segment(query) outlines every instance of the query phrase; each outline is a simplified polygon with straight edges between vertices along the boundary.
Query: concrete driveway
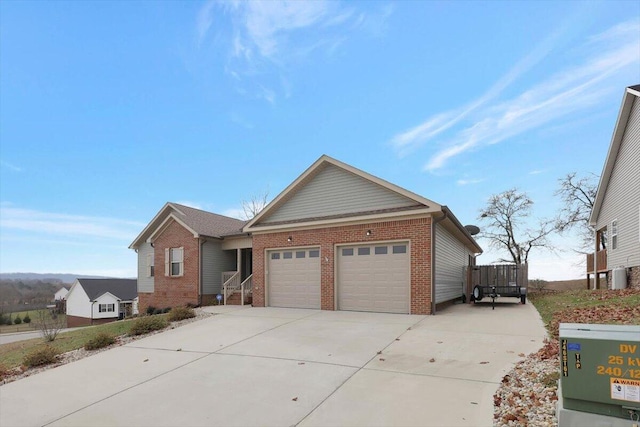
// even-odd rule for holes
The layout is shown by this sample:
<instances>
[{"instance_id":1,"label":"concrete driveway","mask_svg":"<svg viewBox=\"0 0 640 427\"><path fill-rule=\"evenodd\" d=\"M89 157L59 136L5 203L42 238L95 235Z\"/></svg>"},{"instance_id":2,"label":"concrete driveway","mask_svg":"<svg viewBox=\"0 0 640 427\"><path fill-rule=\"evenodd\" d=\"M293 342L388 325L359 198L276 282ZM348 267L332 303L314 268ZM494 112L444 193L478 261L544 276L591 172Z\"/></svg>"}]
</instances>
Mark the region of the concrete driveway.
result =
<instances>
[{"instance_id":1,"label":"concrete driveway","mask_svg":"<svg viewBox=\"0 0 640 427\"><path fill-rule=\"evenodd\" d=\"M421 316L267 308L211 307L219 315L131 343L0 387L0 422L1 426L268 426L469 426L492 425L492 397L502 377L519 358L518 354L532 352L541 347L545 331L537 313L531 305L504 304L491 311L490 305L455 305L433 316Z\"/></svg>"}]
</instances>

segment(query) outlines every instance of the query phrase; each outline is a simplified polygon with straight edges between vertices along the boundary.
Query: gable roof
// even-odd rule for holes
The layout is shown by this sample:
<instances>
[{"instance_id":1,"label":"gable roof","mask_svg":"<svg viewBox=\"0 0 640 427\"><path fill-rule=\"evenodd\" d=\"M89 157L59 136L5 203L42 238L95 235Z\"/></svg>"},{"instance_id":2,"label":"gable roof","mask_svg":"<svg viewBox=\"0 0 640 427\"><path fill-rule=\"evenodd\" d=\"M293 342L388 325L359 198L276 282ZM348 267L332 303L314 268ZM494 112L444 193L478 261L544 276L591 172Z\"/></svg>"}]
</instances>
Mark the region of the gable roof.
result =
<instances>
[{"instance_id":1,"label":"gable roof","mask_svg":"<svg viewBox=\"0 0 640 427\"><path fill-rule=\"evenodd\" d=\"M357 177L371 185L377 186L384 190L395 194L397 198L407 200L404 206L389 210L399 212L410 210L424 212L436 212L441 210L441 206L435 202L418 195L396 185L388 182L349 165L325 155L323 155L306 170L273 200L257 215L244 226L243 231L249 232L269 222L267 220L295 196L301 193L310 182L327 168L332 166ZM320 219L331 220L339 220L349 217L365 216L383 212L371 211L369 212L341 213L336 215L319 218L308 218L303 221L316 221Z\"/></svg>"},{"instance_id":2,"label":"gable roof","mask_svg":"<svg viewBox=\"0 0 640 427\"><path fill-rule=\"evenodd\" d=\"M598 218L611 176L615 164L619 153L634 101L640 97L640 85L636 85L626 88L610 145L601 175L593 208L589 220L590 225L595 226Z\"/></svg>"},{"instance_id":3,"label":"gable roof","mask_svg":"<svg viewBox=\"0 0 640 427\"><path fill-rule=\"evenodd\" d=\"M97 298L106 293L110 293L116 297L123 301L131 301L137 297L137 279L119 279L115 278L99 279L92 279L78 278L77 281L82 287L88 296L90 301L95 301Z\"/></svg>"},{"instance_id":4,"label":"gable roof","mask_svg":"<svg viewBox=\"0 0 640 427\"><path fill-rule=\"evenodd\" d=\"M193 238L206 237L221 238L226 235L238 234L246 222L241 220L193 208L176 203L168 202L151 221L129 246L130 249L136 249L141 244L151 238L169 222L173 220L179 223L195 236Z\"/></svg>"},{"instance_id":5,"label":"gable roof","mask_svg":"<svg viewBox=\"0 0 640 427\"><path fill-rule=\"evenodd\" d=\"M324 154L284 190L259 213L243 227L242 231L249 232L295 227L314 226L319 223L326 224L338 223L346 221L353 221L370 220L378 218L402 217L407 215L426 214L431 214L438 218L442 217L448 228L454 231L457 237L477 253L481 253L482 249L468 231L460 223L448 208L431 200L330 157ZM354 175L369 185L378 186L381 190L392 194L395 198L397 206L390 209L339 213L332 215L313 218L304 218L300 220L278 221L270 221L269 218L296 196L302 193L304 188L329 167L335 167L347 173Z\"/></svg>"}]
</instances>

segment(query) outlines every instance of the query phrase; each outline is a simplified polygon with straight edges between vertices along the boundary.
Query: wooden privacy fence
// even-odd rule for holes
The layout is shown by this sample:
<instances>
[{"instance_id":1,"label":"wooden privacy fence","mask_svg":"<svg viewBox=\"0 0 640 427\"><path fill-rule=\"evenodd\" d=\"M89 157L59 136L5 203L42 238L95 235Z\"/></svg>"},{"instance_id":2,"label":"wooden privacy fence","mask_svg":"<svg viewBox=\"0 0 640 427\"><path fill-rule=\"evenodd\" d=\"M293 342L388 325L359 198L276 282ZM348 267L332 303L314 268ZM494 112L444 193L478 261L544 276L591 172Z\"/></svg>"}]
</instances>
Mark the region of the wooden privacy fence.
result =
<instances>
[{"instance_id":1,"label":"wooden privacy fence","mask_svg":"<svg viewBox=\"0 0 640 427\"><path fill-rule=\"evenodd\" d=\"M465 276L467 280L465 293L469 302L474 285L489 286L495 286L499 287L506 286L519 286L523 288L528 288L528 264L495 264L493 265L478 265L465 267Z\"/></svg>"}]
</instances>

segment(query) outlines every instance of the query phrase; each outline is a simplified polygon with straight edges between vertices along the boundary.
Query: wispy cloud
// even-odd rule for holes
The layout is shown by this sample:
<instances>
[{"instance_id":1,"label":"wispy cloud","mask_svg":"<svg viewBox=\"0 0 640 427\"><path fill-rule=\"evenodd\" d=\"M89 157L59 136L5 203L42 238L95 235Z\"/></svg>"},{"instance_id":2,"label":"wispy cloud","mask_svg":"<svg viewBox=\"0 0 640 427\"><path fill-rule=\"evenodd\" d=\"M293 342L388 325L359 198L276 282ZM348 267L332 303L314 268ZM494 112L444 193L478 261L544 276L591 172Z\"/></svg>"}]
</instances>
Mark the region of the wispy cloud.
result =
<instances>
[{"instance_id":1,"label":"wispy cloud","mask_svg":"<svg viewBox=\"0 0 640 427\"><path fill-rule=\"evenodd\" d=\"M198 209L203 210L204 208L203 204L201 204L201 203L189 200L181 200L183 201L178 201L175 203L186 206L196 209Z\"/></svg>"},{"instance_id":2,"label":"wispy cloud","mask_svg":"<svg viewBox=\"0 0 640 427\"><path fill-rule=\"evenodd\" d=\"M443 140L437 141L440 147L425 164L424 169L433 172L445 166L450 159L470 150L505 141L525 132L535 129L571 114L592 107L613 90L620 90L620 87L612 87L608 79L613 75L637 66L640 62L640 20L623 23L589 39L586 43L589 47L587 56L577 65L570 66L530 86L510 99L500 100L503 90L534 65L543 60L550 51L551 41L544 43L521 61L479 98L458 109L436 114L421 124L394 137L391 142L401 157L428 142L433 142L439 135Z\"/></svg>"},{"instance_id":3,"label":"wispy cloud","mask_svg":"<svg viewBox=\"0 0 640 427\"><path fill-rule=\"evenodd\" d=\"M246 220L246 215L243 208L230 208L223 211L222 215L242 220Z\"/></svg>"},{"instance_id":4,"label":"wispy cloud","mask_svg":"<svg viewBox=\"0 0 640 427\"><path fill-rule=\"evenodd\" d=\"M3 204L0 208L0 229L7 230L18 230L49 235L59 235L71 238L85 238L89 237L98 238L115 239L130 241L143 229L146 224L137 222L113 218L72 215L47 212L18 208Z\"/></svg>"},{"instance_id":5,"label":"wispy cloud","mask_svg":"<svg viewBox=\"0 0 640 427\"><path fill-rule=\"evenodd\" d=\"M290 63L307 59L312 53L320 51L329 56L334 54L349 36L354 32L372 31L369 27L381 28L392 11L392 7L385 7L366 13L359 11L355 8L337 1L322 0L312 1L283 0L275 1L250 0L246 1L217 1L213 0L204 4L197 14L195 28L198 46L202 44L215 32L217 37L228 42L228 57L225 70L238 84L243 83L253 89L238 91L250 94L257 94L256 98L263 99L272 104L276 102L277 93L272 84L267 85L262 82L251 85L262 73L270 75L284 73ZM288 83L282 90L286 97L292 90ZM220 16L221 26L213 23ZM222 25L222 19L227 23L231 25ZM279 80L287 82L287 78Z\"/></svg>"},{"instance_id":6,"label":"wispy cloud","mask_svg":"<svg viewBox=\"0 0 640 427\"><path fill-rule=\"evenodd\" d=\"M461 186L468 185L476 184L480 183L484 181L484 179L458 179L457 181L457 185Z\"/></svg>"},{"instance_id":7,"label":"wispy cloud","mask_svg":"<svg viewBox=\"0 0 640 427\"><path fill-rule=\"evenodd\" d=\"M24 169L20 167L12 164L8 162L1 160L0 161L0 166L1 166L14 172L22 172L23 170Z\"/></svg>"},{"instance_id":8,"label":"wispy cloud","mask_svg":"<svg viewBox=\"0 0 640 427\"><path fill-rule=\"evenodd\" d=\"M533 170L529 172L529 175L534 175L541 174L546 172L546 170Z\"/></svg>"}]
</instances>

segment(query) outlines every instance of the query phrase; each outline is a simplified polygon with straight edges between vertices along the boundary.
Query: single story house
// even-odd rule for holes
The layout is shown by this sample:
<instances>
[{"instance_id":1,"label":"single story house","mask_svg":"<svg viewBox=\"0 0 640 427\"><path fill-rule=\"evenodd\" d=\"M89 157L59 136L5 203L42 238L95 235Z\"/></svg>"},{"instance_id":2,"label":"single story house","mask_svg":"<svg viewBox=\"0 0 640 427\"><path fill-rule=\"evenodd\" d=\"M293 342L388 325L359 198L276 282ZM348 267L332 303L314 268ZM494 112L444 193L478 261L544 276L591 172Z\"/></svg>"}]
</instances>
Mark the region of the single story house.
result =
<instances>
[{"instance_id":1,"label":"single story house","mask_svg":"<svg viewBox=\"0 0 640 427\"><path fill-rule=\"evenodd\" d=\"M249 222L244 222L171 203L162 209L130 246L138 252L138 285L141 305L170 306L192 302L211 303L216 293L223 292L227 298L227 289L243 292L250 289L253 306L263 306L421 314L434 314L439 304L446 304L463 296L466 283L465 267L475 264L475 257L483 251L469 232L448 208L330 157L324 154ZM164 274L155 274L154 266L164 264Z\"/></svg>"},{"instance_id":2,"label":"single story house","mask_svg":"<svg viewBox=\"0 0 640 427\"><path fill-rule=\"evenodd\" d=\"M133 279L89 279L79 278L72 285L66 297L66 312L67 326L72 327L106 323L127 317L138 313L137 281Z\"/></svg>"},{"instance_id":3,"label":"single story house","mask_svg":"<svg viewBox=\"0 0 640 427\"><path fill-rule=\"evenodd\" d=\"M640 288L640 84L625 89L622 103L604 164L589 222L595 231L595 252L587 255L587 280L592 273L596 279L593 287L600 288L600 276L604 274L609 288L626 286Z\"/></svg>"},{"instance_id":4,"label":"single story house","mask_svg":"<svg viewBox=\"0 0 640 427\"><path fill-rule=\"evenodd\" d=\"M58 301L66 299L66 296L69 291L66 287L63 287L57 291L54 295L54 301Z\"/></svg>"},{"instance_id":5,"label":"single story house","mask_svg":"<svg viewBox=\"0 0 640 427\"><path fill-rule=\"evenodd\" d=\"M128 247L138 252L138 294L142 311L151 306L158 308L190 305L207 305L215 303L217 295L221 293L225 282L235 288L250 279L251 263L251 238L239 231L246 222L236 219L204 211L175 203L167 203Z\"/></svg>"}]
</instances>

